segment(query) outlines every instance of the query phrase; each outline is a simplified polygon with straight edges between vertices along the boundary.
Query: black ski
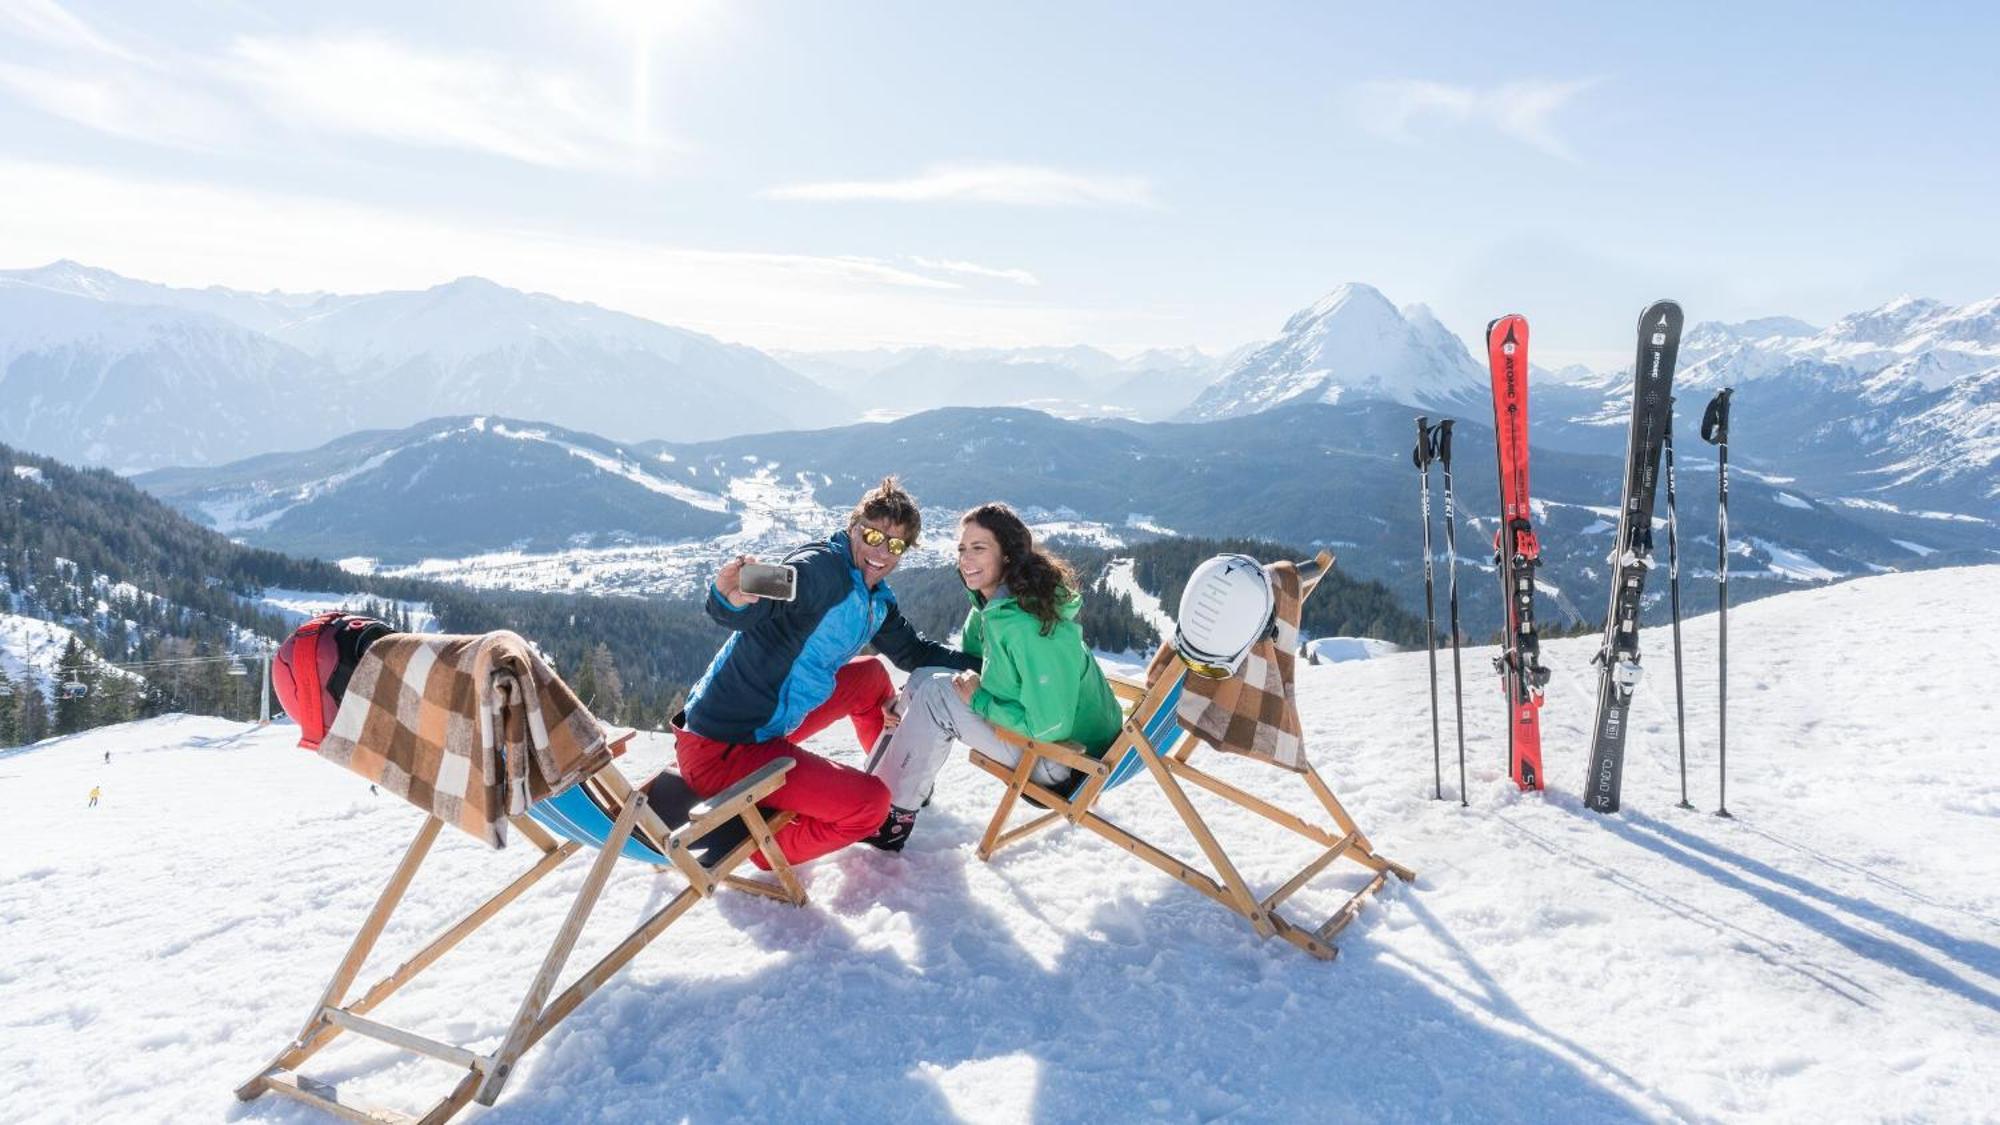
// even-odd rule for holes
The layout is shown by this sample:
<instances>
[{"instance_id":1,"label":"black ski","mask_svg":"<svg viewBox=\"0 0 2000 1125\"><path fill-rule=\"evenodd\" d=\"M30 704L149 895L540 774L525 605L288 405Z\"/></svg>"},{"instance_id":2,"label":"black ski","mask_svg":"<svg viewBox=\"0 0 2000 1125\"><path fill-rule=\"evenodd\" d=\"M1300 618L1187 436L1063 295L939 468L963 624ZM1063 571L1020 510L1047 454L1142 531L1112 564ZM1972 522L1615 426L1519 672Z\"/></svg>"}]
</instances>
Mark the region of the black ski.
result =
<instances>
[{"instance_id":1,"label":"black ski","mask_svg":"<svg viewBox=\"0 0 2000 1125\"><path fill-rule=\"evenodd\" d=\"M1607 814L1618 810L1631 698L1640 678L1638 632L1646 571L1652 566L1652 525L1662 448L1669 419L1671 386L1683 322L1682 310L1675 302L1662 300L1648 307L1640 316L1633 402L1618 526L1611 556L1612 579L1603 645L1595 661L1600 665L1599 697L1585 794L1588 807Z\"/></svg>"}]
</instances>

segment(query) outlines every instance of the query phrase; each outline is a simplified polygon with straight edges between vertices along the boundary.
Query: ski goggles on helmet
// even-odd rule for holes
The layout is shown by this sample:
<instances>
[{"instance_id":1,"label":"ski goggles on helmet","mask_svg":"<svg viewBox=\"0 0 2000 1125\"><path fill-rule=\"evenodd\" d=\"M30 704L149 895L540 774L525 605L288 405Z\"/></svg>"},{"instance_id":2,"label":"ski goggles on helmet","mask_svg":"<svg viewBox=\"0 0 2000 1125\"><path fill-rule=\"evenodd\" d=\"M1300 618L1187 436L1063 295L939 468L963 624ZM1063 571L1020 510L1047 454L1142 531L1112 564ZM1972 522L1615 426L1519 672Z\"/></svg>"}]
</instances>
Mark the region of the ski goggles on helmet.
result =
<instances>
[{"instance_id":1,"label":"ski goggles on helmet","mask_svg":"<svg viewBox=\"0 0 2000 1125\"><path fill-rule=\"evenodd\" d=\"M857 530L862 542L871 547L878 547L886 545L889 552L898 557L902 556L914 543L898 537L892 537L870 525L856 524Z\"/></svg>"},{"instance_id":2,"label":"ski goggles on helmet","mask_svg":"<svg viewBox=\"0 0 2000 1125\"><path fill-rule=\"evenodd\" d=\"M1214 662L1177 650L1176 655L1191 673L1206 679L1217 680L1226 680L1235 676L1235 669L1228 665Z\"/></svg>"}]
</instances>

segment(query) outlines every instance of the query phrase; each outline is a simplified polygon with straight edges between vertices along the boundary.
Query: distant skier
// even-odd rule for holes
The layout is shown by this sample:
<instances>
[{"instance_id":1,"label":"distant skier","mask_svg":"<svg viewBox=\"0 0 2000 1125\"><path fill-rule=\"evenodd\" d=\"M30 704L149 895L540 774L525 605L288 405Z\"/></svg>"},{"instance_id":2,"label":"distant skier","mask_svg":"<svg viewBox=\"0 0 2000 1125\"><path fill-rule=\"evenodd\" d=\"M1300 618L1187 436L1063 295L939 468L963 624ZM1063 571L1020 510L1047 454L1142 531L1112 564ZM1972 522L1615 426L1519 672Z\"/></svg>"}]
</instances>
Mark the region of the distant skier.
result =
<instances>
[{"instance_id":1,"label":"distant skier","mask_svg":"<svg viewBox=\"0 0 2000 1125\"><path fill-rule=\"evenodd\" d=\"M108 764L111 758L110 751L106 750L104 754L103 760L105 764Z\"/></svg>"},{"instance_id":2,"label":"distant skier","mask_svg":"<svg viewBox=\"0 0 2000 1125\"><path fill-rule=\"evenodd\" d=\"M101 792L101 786L93 786L90 792L87 807L94 807L98 804Z\"/></svg>"},{"instance_id":3,"label":"distant skier","mask_svg":"<svg viewBox=\"0 0 2000 1125\"><path fill-rule=\"evenodd\" d=\"M371 783L369 787L371 796L379 796L378 790L375 784Z\"/></svg>"}]
</instances>

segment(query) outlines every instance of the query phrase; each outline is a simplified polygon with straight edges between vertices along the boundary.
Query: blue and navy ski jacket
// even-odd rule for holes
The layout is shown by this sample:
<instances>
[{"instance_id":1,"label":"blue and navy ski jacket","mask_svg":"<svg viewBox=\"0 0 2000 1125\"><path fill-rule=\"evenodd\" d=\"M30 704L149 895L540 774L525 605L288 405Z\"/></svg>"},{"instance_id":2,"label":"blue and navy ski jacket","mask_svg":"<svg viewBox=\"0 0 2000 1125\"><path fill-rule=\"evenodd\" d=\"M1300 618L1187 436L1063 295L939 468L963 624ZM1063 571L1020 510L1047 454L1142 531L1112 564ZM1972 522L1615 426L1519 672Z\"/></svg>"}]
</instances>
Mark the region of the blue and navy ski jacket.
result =
<instances>
[{"instance_id":1,"label":"blue and navy ski jacket","mask_svg":"<svg viewBox=\"0 0 2000 1125\"><path fill-rule=\"evenodd\" d=\"M810 712L831 697L837 671L869 644L905 672L930 665L979 670L981 659L922 638L900 612L886 580L871 591L852 557L848 533L795 549L782 560L798 571L794 601L758 599L740 608L729 603L712 582L705 603L708 616L733 631L689 696L684 725L693 733L722 743L755 744L791 733Z\"/></svg>"}]
</instances>

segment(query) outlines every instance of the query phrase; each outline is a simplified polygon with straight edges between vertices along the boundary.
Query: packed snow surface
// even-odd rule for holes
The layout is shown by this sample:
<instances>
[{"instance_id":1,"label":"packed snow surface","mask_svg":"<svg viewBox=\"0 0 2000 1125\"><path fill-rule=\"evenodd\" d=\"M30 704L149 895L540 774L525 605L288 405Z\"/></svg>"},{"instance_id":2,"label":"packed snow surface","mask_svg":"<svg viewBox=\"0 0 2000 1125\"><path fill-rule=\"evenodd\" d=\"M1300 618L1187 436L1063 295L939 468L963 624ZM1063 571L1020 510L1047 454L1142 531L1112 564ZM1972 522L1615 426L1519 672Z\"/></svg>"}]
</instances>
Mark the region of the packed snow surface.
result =
<instances>
[{"instance_id":1,"label":"packed snow surface","mask_svg":"<svg viewBox=\"0 0 2000 1125\"><path fill-rule=\"evenodd\" d=\"M1729 803L1736 820L1711 816L1716 803L1714 617L1686 622L1690 793L1699 811L1680 811L1666 630L1648 631L1620 815L1595 815L1577 799L1594 696L1590 638L1544 642L1555 675L1543 713L1549 793L1518 794L1503 777L1503 709L1486 676L1467 679L1468 808L1432 798L1426 659L1421 651L1300 669L1299 690L1313 759L1379 850L1419 871L1415 885L1392 883L1339 938L1340 959L1321 964L1087 832L1060 827L980 863L972 850L1000 787L956 760L902 856L855 848L804 867L812 902L803 910L732 893L697 907L528 1055L486 1121L794 1120L843 1121L1894 1119L1990 1119L2000 1092L2000 784L1991 757L2000 708L1987 683L2000 651L1992 630L1962 629L1947 656L1922 623L1991 619L2000 607L2000 566L1880 576L1761 600L1731 613ZM316 1121L273 1096L241 1108L230 1095L295 1033L419 821L415 811L292 745L292 729L174 716L0 753L0 1121ZM493 1049L585 870L573 860L374 1015L479 1050ZM380 943L365 984L528 864L525 845L496 854L448 830ZM359 1100L414 1110L445 1092L451 1072L348 1037L306 1067ZM614 880L568 970L575 975L680 883L631 866ZM1266 821L1215 813L1211 822L1261 894L1311 855ZM1198 856L1145 775L1107 796L1104 809L1152 841ZM1244 759L1210 755L1218 773L1303 808L1294 779ZM1310 921L1332 910L1355 878L1344 874L1295 899ZM640 779L667 760L667 742L648 737L621 764ZM856 762L851 736L836 728L817 747Z\"/></svg>"}]
</instances>

